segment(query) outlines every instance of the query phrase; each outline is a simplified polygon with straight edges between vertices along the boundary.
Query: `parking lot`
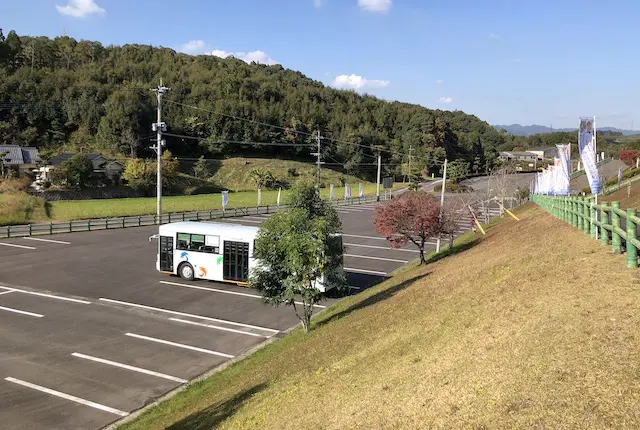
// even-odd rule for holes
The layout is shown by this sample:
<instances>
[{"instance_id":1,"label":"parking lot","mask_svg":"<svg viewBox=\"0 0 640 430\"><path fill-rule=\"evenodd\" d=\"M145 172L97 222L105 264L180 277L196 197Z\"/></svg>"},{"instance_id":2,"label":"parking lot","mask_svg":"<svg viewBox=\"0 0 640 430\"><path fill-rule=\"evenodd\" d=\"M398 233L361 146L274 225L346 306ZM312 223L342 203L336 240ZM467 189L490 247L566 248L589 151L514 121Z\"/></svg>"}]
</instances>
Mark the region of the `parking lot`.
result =
<instances>
[{"instance_id":1,"label":"parking lot","mask_svg":"<svg viewBox=\"0 0 640 430\"><path fill-rule=\"evenodd\" d=\"M133 228L13 239L0 242L0 341L3 345L0 355L0 420L7 429L82 429L101 428L127 415L182 384L284 332L298 323L292 309L265 306L256 291L234 285L202 281L190 282L158 273L155 268L157 242L148 240L158 227ZM391 272L418 257L417 250L410 247L394 251L372 228L374 203L337 208L343 223L346 270L353 295L383 280ZM269 215L258 215L226 220L222 222L259 226ZM466 219L460 223L460 233L470 228L470 222ZM326 299L316 311L335 303L337 299Z\"/></svg>"}]
</instances>

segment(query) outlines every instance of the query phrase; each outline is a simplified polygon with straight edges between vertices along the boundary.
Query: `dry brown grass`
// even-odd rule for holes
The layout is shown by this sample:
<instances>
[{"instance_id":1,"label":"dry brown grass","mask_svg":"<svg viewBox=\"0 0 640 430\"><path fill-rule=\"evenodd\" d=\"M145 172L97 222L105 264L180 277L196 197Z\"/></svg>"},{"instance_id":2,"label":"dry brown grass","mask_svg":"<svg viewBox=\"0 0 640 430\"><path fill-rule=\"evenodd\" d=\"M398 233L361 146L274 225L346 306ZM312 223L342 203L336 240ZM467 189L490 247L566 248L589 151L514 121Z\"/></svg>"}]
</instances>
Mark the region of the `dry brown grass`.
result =
<instances>
[{"instance_id":1,"label":"dry brown grass","mask_svg":"<svg viewBox=\"0 0 640 430\"><path fill-rule=\"evenodd\" d=\"M506 220L488 231L487 238L463 253L405 273L376 288L338 304L319 320L319 327L307 336L298 331L151 410L125 429L207 429L211 428L242 429L445 428L449 429L514 428L617 428L640 428L640 310L640 272L624 268L624 256L611 255L611 250L534 207L528 206L520 212L521 221Z\"/></svg>"}]
</instances>

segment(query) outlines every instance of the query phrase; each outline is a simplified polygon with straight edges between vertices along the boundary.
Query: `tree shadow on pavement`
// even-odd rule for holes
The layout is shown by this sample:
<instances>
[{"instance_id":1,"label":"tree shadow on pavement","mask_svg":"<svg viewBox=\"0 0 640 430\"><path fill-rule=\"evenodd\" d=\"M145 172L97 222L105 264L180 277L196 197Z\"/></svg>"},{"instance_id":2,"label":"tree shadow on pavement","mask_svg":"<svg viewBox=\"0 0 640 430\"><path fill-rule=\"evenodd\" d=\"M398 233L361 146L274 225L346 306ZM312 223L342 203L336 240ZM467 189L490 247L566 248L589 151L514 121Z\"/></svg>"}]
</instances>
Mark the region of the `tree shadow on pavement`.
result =
<instances>
[{"instance_id":1,"label":"tree shadow on pavement","mask_svg":"<svg viewBox=\"0 0 640 430\"><path fill-rule=\"evenodd\" d=\"M267 388L267 384L262 383L237 394L233 397L223 402L212 405L195 413L172 425L167 428L169 430L202 430L215 428L230 417L254 395Z\"/></svg>"}]
</instances>

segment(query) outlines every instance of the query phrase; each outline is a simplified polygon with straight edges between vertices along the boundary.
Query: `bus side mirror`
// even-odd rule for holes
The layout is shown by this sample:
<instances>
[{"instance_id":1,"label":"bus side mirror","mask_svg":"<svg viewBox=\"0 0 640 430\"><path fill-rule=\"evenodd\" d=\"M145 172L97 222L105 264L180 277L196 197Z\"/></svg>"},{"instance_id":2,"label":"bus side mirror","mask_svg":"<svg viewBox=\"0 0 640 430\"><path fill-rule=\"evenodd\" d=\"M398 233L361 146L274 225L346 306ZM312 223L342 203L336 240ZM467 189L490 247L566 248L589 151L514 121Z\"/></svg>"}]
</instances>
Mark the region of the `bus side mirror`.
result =
<instances>
[{"instance_id":1,"label":"bus side mirror","mask_svg":"<svg viewBox=\"0 0 640 430\"><path fill-rule=\"evenodd\" d=\"M149 242L150 242L154 239L158 239L159 237L158 233L153 235L149 237Z\"/></svg>"}]
</instances>

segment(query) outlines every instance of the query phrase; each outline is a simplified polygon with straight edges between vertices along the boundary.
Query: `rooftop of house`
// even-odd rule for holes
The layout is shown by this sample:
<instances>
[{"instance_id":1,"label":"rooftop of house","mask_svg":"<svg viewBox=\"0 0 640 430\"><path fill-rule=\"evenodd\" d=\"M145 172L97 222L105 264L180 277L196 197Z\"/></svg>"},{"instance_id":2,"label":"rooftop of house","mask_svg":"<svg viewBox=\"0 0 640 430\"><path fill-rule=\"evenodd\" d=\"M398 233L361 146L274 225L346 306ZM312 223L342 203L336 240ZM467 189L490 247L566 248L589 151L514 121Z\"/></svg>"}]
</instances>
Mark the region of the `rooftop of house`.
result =
<instances>
[{"instance_id":1,"label":"rooftop of house","mask_svg":"<svg viewBox=\"0 0 640 430\"><path fill-rule=\"evenodd\" d=\"M34 147L21 147L17 145L0 145L0 154L5 154L1 157L5 165L12 165L33 164L40 160L38 149Z\"/></svg>"}]
</instances>

